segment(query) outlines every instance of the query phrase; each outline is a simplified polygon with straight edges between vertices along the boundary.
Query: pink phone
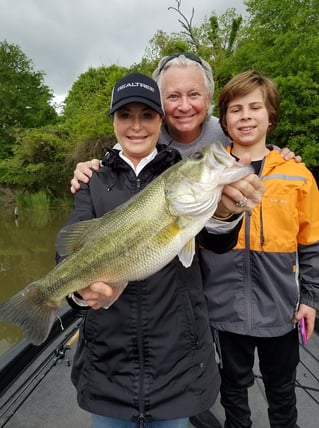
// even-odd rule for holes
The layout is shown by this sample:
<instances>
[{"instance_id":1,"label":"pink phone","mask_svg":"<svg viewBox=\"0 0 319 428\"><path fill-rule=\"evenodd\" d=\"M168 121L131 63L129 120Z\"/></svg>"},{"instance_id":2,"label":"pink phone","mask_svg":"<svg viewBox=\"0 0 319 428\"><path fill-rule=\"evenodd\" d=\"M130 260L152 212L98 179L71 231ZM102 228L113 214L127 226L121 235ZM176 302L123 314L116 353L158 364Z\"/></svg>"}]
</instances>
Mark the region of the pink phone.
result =
<instances>
[{"instance_id":1,"label":"pink phone","mask_svg":"<svg viewBox=\"0 0 319 428\"><path fill-rule=\"evenodd\" d=\"M304 346L307 344L307 334L306 330L305 321L304 317L302 317L299 323L300 333L301 341Z\"/></svg>"}]
</instances>

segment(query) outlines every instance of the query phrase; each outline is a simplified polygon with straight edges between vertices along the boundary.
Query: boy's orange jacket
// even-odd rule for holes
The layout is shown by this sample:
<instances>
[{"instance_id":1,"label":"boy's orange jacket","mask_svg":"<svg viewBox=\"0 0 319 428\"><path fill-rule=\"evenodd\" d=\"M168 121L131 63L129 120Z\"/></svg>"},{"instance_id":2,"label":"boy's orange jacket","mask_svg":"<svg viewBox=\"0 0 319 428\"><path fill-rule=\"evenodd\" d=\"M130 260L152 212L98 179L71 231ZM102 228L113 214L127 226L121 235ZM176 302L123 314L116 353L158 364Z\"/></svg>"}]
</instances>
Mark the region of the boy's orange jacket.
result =
<instances>
[{"instance_id":1,"label":"boy's orange jacket","mask_svg":"<svg viewBox=\"0 0 319 428\"><path fill-rule=\"evenodd\" d=\"M266 157L261 168L260 176L266 188L262 203L245 216L236 247L228 253L219 255L214 254L214 263L205 263L206 250L203 251L203 268L205 291L208 304L211 325L217 329L255 336L267 337L284 335L295 327L293 321L295 313L300 303L304 303L315 308L319 308L319 193L313 174L302 164L298 164L293 160L285 161L277 151L273 150Z\"/></svg>"}]
</instances>

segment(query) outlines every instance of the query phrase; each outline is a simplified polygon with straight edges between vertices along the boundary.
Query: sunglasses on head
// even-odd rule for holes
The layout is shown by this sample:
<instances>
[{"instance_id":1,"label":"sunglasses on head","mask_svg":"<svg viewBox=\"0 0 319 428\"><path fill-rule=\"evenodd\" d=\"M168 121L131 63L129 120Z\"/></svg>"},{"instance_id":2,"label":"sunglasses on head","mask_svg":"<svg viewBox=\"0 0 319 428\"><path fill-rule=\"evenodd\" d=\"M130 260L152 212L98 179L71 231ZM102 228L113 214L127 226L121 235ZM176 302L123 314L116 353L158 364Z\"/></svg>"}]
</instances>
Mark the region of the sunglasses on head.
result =
<instances>
[{"instance_id":1,"label":"sunglasses on head","mask_svg":"<svg viewBox=\"0 0 319 428\"><path fill-rule=\"evenodd\" d=\"M190 53L176 53L178 54L173 54L169 56L164 60L163 61L160 67L159 72L160 73L169 62L175 58L176 58L182 55L186 57L186 58L198 63L199 64L202 66L203 66L202 60L197 55Z\"/></svg>"}]
</instances>

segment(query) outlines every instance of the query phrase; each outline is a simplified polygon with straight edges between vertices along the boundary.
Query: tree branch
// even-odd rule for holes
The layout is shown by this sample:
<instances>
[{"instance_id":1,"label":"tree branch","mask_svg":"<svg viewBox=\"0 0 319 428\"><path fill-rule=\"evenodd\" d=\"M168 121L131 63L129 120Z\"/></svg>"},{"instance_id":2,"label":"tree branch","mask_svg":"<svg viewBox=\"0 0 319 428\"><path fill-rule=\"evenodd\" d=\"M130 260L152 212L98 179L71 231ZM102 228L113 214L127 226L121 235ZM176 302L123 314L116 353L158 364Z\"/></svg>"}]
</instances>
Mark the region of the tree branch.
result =
<instances>
[{"instance_id":1,"label":"tree branch","mask_svg":"<svg viewBox=\"0 0 319 428\"><path fill-rule=\"evenodd\" d=\"M196 48L199 46L199 43L195 36L193 31L192 22L194 15L194 8L192 8L192 14L190 20L188 20L181 10L181 6L182 0L175 0L177 4L177 7L172 6L168 7L168 11L169 10L171 9L176 11L182 18L183 19L178 19L178 21L184 29L186 31L182 31L182 33L190 38Z\"/></svg>"}]
</instances>

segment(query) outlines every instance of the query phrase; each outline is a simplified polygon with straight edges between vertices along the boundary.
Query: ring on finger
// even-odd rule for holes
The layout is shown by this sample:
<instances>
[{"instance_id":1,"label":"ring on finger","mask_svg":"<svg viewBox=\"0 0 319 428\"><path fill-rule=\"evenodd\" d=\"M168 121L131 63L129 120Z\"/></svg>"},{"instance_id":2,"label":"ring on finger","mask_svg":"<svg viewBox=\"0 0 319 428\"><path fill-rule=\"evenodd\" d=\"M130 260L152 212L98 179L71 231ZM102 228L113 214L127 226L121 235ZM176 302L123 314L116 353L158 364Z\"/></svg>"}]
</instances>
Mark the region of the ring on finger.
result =
<instances>
[{"instance_id":1,"label":"ring on finger","mask_svg":"<svg viewBox=\"0 0 319 428\"><path fill-rule=\"evenodd\" d=\"M244 208L246 205L248 200L244 195L243 199L235 203L236 206L240 208Z\"/></svg>"}]
</instances>

